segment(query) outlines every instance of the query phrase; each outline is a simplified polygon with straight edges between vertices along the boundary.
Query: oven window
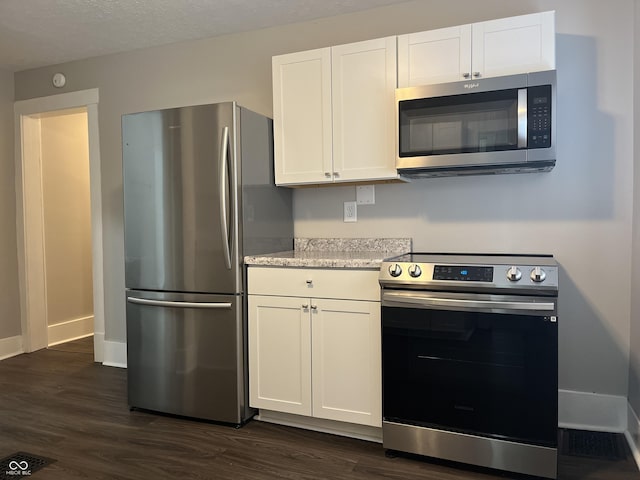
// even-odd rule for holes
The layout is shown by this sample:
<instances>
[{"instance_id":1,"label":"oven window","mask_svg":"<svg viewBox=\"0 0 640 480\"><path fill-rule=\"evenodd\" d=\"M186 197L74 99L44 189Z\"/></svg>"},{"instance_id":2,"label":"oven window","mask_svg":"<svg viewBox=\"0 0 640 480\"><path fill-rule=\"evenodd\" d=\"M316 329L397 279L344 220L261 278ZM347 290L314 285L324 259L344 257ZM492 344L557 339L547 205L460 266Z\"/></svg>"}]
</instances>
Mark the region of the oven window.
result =
<instances>
[{"instance_id":1,"label":"oven window","mask_svg":"<svg viewBox=\"0 0 640 480\"><path fill-rule=\"evenodd\" d=\"M399 117L400 157L513 150L518 148L518 89L500 90L500 91L403 101L399 102Z\"/></svg>"},{"instance_id":2,"label":"oven window","mask_svg":"<svg viewBox=\"0 0 640 480\"><path fill-rule=\"evenodd\" d=\"M550 446L557 445L557 324L545 317L389 307L383 307L383 415L386 420Z\"/></svg>"}]
</instances>

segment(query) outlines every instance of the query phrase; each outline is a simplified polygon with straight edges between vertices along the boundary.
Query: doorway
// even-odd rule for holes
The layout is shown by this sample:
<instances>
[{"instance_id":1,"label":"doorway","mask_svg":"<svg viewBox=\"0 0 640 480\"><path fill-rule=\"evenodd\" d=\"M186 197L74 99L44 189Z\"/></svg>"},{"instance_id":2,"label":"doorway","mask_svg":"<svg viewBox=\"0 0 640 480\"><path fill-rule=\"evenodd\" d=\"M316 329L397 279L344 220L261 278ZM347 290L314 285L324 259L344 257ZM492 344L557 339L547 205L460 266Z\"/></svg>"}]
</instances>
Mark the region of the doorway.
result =
<instances>
[{"instance_id":1,"label":"doorway","mask_svg":"<svg viewBox=\"0 0 640 480\"><path fill-rule=\"evenodd\" d=\"M93 290L92 294L93 306L94 356L95 362L102 362L104 354L104 296L100 167L98 124L98 89L92 89L16 102L14 108L16 130L16 185L17 207L19 275L23 350L28 353L49 346L47 312L47 294L44 214L43 216L42 120L77 109L87 114L90 198L92 275Z\"/></svg>"},{"instance_id":2,"label":"doorway","mask_svg":"<svg viewBox=\"0 0 640 480\"><path fill-rule=\"evenodd\" d=\"M68 110L51 112L40 115L40 153L41 159L44 236L45 282L48 347L93 335L92 272L90 190L87 113L85 107Z\"/></svg>"}]
</instances>

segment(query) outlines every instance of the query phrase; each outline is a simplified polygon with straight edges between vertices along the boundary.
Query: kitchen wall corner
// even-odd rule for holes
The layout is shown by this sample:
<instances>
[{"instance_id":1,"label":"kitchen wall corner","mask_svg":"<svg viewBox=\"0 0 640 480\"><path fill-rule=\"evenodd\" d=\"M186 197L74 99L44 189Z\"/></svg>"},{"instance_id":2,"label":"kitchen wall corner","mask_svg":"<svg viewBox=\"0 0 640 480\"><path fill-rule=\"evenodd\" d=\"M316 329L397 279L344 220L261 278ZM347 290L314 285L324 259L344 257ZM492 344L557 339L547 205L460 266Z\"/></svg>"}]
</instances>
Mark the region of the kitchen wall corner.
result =
<instances>
[{"instance_id":1,"label":"kitchen wall corner","mask_svg":"<svg viewBox=\"0 0 640 480\"><path fill-rule=\"evenodd\" d=\"M0 70L0 223L2 227L0 234L0 317L0 339L11 338L21 334L20 313L20 298L18 288L18 269L17 246L16 217L15 163L14 154L14 127L13 112L14 90L14 74Z\"/></svg>"},{"instance_id":2,"label":"kitchen wall corner","mask_svg":"<svg viewBox=\"0 0 640 480\"><path fill-rule=\"evenodd\" d=\"M640 420L634 409L632 407L630 403L627 404L628 412L628 424L625 433L626 438L637 466L640 468Z\"/></svg>"}]
</instances>

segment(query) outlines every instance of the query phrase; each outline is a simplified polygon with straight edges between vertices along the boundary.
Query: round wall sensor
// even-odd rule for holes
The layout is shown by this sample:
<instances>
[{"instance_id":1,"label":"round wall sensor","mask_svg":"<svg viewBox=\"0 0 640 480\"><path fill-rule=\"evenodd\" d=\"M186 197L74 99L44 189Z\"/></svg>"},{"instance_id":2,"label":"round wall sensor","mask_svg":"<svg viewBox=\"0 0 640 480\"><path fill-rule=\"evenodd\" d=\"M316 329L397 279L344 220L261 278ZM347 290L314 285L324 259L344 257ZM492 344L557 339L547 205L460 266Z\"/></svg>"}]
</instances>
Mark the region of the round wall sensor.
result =
<instances>
[{"instance_id":1,"label":"round wall sensor","mask_svg":"<svg viewBox=\"0 0 640 480\"><path fill-rule=\"evenodd\" d=\"M66 78L64 74L60 73L57 73L53 75L53 77L52 82L55 87L59 88L63 87L66 83Z\"/></svg>"}]
</instances>

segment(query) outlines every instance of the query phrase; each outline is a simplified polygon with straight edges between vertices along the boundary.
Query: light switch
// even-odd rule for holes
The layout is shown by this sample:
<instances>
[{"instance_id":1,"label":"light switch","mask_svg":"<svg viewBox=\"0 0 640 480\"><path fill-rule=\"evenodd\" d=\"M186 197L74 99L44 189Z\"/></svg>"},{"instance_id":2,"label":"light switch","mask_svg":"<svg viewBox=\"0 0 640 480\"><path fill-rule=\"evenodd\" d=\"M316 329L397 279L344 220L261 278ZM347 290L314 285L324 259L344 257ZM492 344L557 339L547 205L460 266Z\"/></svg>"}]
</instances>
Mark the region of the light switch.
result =
<instances>
[{"instance_id":1,"label":"light switch","mask_svg":"<svg viewBox=\"0 0 640 480\"><path fill-rule=\"evenodd\" d=\"M374 185L366 185L362 186L356 186L356 203L362 205L371 205L375 204L375 194Z\"/></svg>"}]
</instances>

